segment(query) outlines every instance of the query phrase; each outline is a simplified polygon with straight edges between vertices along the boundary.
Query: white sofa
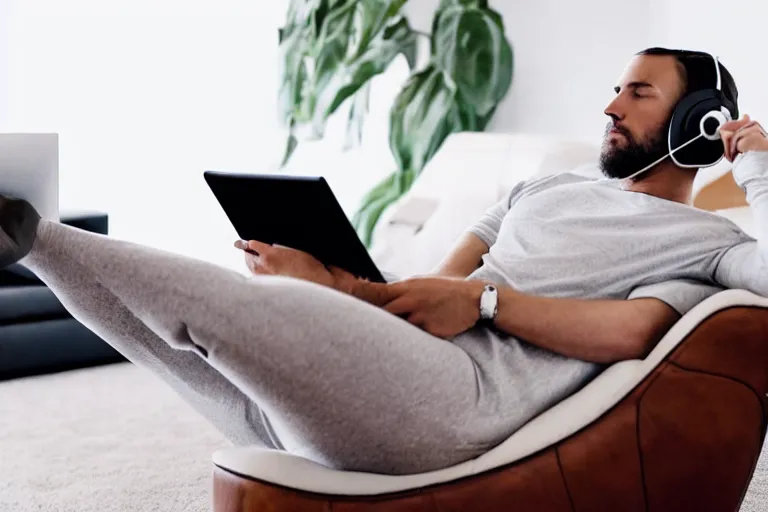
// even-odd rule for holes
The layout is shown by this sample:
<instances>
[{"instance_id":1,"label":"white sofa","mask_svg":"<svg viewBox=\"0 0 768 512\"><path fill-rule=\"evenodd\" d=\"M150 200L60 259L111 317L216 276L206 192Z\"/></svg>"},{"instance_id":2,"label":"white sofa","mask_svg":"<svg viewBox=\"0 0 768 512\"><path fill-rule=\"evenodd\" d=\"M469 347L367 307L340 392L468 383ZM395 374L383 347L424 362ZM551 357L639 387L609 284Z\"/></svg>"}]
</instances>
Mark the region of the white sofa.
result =
<instances>
[{"instance_id":1,"label":"white sofa","mask_svg":"<svg viewBox=\"0 0 768 512\"><path fill-rule=\"evenodd\" d=\"M599 147L578 142L516 134L458 134L450 137L416 182L407 195L385 212L377 228L372 253L379 267L402 276L427 273L434 269L452 246L460 234L519 180L573 169L594 174ZM456 466L418 475L396 476L336 471L288 453L251 447L237 447L219 451L212 456L215 465L232 473L304 491L341 495L373 495L409 490L479 474L524 458L567 437L593 422L623 398L639 383L698 325L715 312L738 305L768 308L768 299L743 290L727 290L709 298L694 308L675 325L645 360L624 361L613 365L583 389L531 421L503 443L484 455ZM734 217L748 223L750 217L742 212ZM712 172L705 179L712 180Z\"/></svg>"}]
</instances>

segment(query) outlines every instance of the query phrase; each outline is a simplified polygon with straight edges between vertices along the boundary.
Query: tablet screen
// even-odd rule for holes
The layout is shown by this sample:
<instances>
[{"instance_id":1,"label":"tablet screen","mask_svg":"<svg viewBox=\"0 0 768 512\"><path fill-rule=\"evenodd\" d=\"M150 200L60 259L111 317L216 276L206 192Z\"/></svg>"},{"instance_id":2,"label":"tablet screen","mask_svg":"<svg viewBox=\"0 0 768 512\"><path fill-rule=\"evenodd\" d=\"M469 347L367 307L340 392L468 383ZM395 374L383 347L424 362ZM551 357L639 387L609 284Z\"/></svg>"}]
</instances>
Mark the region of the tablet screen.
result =
<instances>
[{"instance_id":1,"label":"tablet screen","mask_svg":"<svg viewBox=\"0 0 768 512\"><path fill-rule=\"evenodd\" d=\"M310 253L324 264L338 266L358 276L376 282L385 281L324 178L275 175L260 175L206 171L203 176L241 239L287 246Z\"/></svg>"}]
</instances>

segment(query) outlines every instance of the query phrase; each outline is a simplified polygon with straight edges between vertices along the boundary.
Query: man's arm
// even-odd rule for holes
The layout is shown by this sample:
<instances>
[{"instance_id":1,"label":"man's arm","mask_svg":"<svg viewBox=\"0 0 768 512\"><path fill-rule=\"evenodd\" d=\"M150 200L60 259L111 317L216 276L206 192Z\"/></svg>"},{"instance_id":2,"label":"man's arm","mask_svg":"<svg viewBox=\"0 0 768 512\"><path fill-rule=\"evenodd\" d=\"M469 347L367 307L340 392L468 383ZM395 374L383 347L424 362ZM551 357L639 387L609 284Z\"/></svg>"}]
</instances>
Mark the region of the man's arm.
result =
<instances>
[{"instance_id":1,"label":"man's arm","mask_svg":"<svg viewBox=\"0 0 768 512\"><path fill-rule=\"evenodd\" d=\"M530 343L568 357L600 363L611 363L622 360L644 358L671 327L681 316L675 309L659 299L645 298L630 300L599 300L538 297L521 293L511 288L501 287L499 291L499 308L494 324L502 331L520 338Z\"/></svg>"},{"instance_id":2,"label":"man's arm","mask_svg":"<svg viewBox=\"0 0 768 512\"><path fill-rule=\"evenodd\" d=\"M630 300L593 300L537 297L519 292L510 287L500 286L499 291L499 309L495 322L496 328L538 346L569 357L602 363L610 363L621 360L643 358L681 316L676 310L661 300L654 298L642 298ZM427 332L445 337L442 333L447 330L459 333L471 328L479 318L479 300L485 283L477 280L427 277L411 279L395 284L384 284L358 280L349 281L343 291L377 306L392 309L393 300L400 302L398 314L415 315L419 318L418 323Z\"/></svg>"},{"instance_id":3,"label":"man's arm","mask_svg":"<svg viewBox=\"0 0 768 512\"><path fill-rule=\"evenodd\" d=\"M715 280L724 286L730 288L745 289L768 298L768 151L751 151L739 157L734 166L733 173L736 183L745 190L755 224L756 241L744 242L729 249L720 260L715 271Z\"/></svg>"},{"instance_id":4,"label":"man's arm","mask_svg":"<svg viewBox=\"0 0 768 512\"><path fill-rule=\"evenodd\" d=\"M482 265L482 256L489 251L488 245L472 232L466 232L460 238L455 246L438 266L432 275L443 277L465 278Z\"/></svg>"},{"instance_id":5,"label":"man's arm","mask_svg":"<svg viewBox=\"0 0 768 512\"><path fill-rule=\"evenodd\" d=\"M740 243L730 248L720 259L713 273L715 281L726 287L744 289L768 297L768 135L759 123L745 115L743 119L729 122L722 126L720 133L727 159L734 162L732 173L736 182L744 191L754 219L757 241L752 240Z\"/></svg>"}]
</instances>

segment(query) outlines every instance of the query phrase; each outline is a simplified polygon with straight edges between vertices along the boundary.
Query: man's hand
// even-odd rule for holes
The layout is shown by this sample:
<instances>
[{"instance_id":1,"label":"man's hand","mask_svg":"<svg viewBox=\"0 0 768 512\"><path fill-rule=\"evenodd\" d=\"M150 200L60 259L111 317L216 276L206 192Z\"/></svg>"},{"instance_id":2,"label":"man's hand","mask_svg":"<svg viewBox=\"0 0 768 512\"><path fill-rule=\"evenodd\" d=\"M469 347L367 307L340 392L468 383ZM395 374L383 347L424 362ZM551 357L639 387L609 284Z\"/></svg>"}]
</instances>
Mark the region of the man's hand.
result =
<instances>
[{"instance_id":1,"label":"man's hand","mask_svg":"<svg viewBox=\"0 0 768 512\"><path fill-rule=\"evenodd\" d=\"M247 241L239 240L234 243L237 248L245 251L245 262L250 271L255 275L278 275L296 278L335 288L341 284L341 280L346 277L342 271L328 268L310 254L299 250L279 245L272 245L254 240Z\"/></svg>"},{"instance_id":2,"label":"man's hand","mask_svg":"<svg viewBox=\"0 0 768 512\"><path fill-rule=\"evenodd\" d=\"M382 307L387 311L404 318L409 322L438 337L450 338L473 327L479 319L479 307L480 299L485 283L480 281L441 277L416 277L388 285L391 299Z\"/></svg>"},{"instance_id":3,"label":"man's hand","mask_svg":"<svg viewBox=\"0 0 768 512\"><path fill-rule=\"evenodd\" d=\"M759 123L750 119L749 115L745 115L743 119L729 122L722 126L720 130L721 139L723 143L725 151L725 156L728 161L732 162L739 153L745 153L749 151L768 151L768 135Z\"/></svg>"}]
</instances>

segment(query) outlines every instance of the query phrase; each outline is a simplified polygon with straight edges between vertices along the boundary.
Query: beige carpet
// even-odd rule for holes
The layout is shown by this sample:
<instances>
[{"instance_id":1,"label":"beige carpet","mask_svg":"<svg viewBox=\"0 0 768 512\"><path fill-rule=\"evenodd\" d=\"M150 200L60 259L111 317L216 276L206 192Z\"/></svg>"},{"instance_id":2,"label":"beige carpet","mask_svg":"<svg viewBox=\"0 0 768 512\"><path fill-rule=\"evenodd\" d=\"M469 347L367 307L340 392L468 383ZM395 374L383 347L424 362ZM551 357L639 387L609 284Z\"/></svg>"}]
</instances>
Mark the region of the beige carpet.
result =
<instances>
[{"instance_id":1,"label":"beige carpet","mask_svg":"<svg viewBox=\"0 0 768 512\"><path fill-rule=\"evenodd\" d=\"M37 377L0 382L0 512L85 512L174 511L205 512L211 510L211 455L218 449L231 446L224 437L176 395L174 391L150 373L128 362Z\"/></svg>"},{"instance_id":2,"label":"beige carpet","mask_svg":"<svg viewBox=\"0 0 768 512\"><path fill-rule=\"evenodd\" d=\"M230 446L229 442L161 381L148 372L129 363L120 363L106 366L37 377L0 382L0 512L106 512L163 511L205 512L211 509L211 456L214 451ZM764 450L741 512L768 512L768 450Z\"/></svg>"}]
</instances>

